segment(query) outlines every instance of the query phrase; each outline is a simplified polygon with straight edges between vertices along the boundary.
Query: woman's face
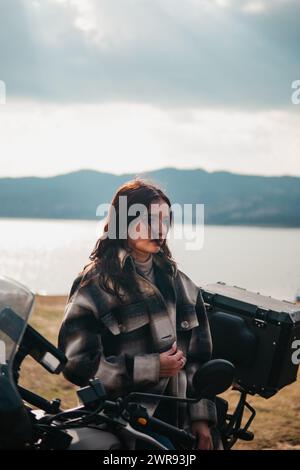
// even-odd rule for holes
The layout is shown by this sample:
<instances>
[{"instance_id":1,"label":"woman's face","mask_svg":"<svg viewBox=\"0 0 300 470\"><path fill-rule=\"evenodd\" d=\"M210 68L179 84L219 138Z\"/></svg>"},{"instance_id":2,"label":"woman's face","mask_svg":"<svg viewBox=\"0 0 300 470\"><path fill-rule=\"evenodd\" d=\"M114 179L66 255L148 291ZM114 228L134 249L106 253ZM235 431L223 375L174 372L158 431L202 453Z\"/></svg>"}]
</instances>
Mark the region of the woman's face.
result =
<instances>
[{"instance_id":1,"label":"woman's face","mask_svg":"<svg viewBox=\"0 0 300 470\"><path fill-rule=\"evenodd\" d=\"M168 205L164 200L160 199L159 201L155 201L151 204L147 215L137 219L138 221L134 221L129 225L128 242L129 247L135 251L145 253L155 253L159 252L161 246L167 235L170 225L170 209Z\"/></svg>"}]
</instances>

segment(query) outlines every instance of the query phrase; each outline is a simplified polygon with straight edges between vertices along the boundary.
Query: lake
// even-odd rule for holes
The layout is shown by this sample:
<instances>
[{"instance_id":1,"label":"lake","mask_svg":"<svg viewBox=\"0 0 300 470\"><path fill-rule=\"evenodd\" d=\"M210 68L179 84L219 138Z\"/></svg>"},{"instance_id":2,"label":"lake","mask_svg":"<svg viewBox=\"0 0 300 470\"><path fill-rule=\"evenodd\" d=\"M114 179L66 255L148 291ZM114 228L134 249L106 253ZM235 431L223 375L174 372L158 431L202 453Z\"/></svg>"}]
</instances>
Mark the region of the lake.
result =
<instances>
[{"instance_id":1,"label":"lake","mask_svg":"<svg viewBox=\"0 0 300 470\"><path fill-rule=\"evenodd\" d=\"M171 239L169 244L174 257L180 268L200 286L213 282L222 281L281 299L294 301L295 295L300 287L300 228L281 228L222 226L204 226L204 245L196 250L187 250L186 240L177 240ZM0 274L4 274L20 281L36 293L53 295L67 294L76 275L88 261L88 257L97 239L101 235L102 223L97 221L32 219L0 219Z\"/></svg>"}]
</instances>

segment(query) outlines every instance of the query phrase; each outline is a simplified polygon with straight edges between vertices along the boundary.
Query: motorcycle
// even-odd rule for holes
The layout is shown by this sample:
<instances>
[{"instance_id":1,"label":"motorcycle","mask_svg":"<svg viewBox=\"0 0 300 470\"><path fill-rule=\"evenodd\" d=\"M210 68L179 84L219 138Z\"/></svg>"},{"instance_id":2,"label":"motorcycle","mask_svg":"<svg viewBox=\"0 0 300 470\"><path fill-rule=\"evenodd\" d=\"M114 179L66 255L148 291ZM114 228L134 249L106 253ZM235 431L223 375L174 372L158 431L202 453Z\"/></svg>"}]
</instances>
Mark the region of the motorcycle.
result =
<instances>
[{"instance_id":1,"label":"motorcycle","mask_svg":"<svg viewBox=\"0 0 300 470\"><path fill-rule=\"evenodd\" d=\"M0 449L69 449L69 450L86 448L101 449L133 449L134 442L139 439L157 449L167 450L166 446L157 438L158 434L169 438L176 443L176 449L195 449L195 436L147 414L147 409L139 403L148 399L174 400L189 402L195 402L203 398L215 400L218 414L218 427L225 450L230 449L238 439L252 440L254 436L249 427L255 416L255 410L246 402L247 392L234 384L234 365L225 359L213 359L202 366L196 373L193 379L193 384L198 396L191 398L182 398L138 392L133 392L112 400L108 399L103 384L96 378L90 380L88 385L79 389L77 393L82 405L68 410L62 410L59 398L50 401L35 393L20 386L18 382L23 361L29 355L51 374L61 373L67 361L63 353L27 323L34 305L34 294L20 283L6 277L0 277ZM240 399L233 413L228 413L228 402L217 396L232 387L240 392ZM241 426L245 409L250 410L250 416L245 425Z\"/></svg>"}]
</instances>

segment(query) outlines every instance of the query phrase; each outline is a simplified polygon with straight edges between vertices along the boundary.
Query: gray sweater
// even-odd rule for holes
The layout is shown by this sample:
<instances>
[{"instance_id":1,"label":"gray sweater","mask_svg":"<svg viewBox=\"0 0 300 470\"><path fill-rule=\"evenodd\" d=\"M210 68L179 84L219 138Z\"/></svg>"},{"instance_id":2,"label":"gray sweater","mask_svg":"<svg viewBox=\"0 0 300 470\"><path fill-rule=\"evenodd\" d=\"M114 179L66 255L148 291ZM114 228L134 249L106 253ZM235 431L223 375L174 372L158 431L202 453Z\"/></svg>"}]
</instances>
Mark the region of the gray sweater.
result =
<instances>
[{"instance_id":1,"label":"gray sweater","mask_svg":"<svg viewBox=\"0 0 300 470\"><path fill-rule=\"evenodd\" d=\"M149 259L143 262L139 261L137 261L134 257L134 261L137 271L144 276L149 279L149 281L155 284L155 280L153 264L153 258L151 253Z\"/></svg>"}]
</instances>

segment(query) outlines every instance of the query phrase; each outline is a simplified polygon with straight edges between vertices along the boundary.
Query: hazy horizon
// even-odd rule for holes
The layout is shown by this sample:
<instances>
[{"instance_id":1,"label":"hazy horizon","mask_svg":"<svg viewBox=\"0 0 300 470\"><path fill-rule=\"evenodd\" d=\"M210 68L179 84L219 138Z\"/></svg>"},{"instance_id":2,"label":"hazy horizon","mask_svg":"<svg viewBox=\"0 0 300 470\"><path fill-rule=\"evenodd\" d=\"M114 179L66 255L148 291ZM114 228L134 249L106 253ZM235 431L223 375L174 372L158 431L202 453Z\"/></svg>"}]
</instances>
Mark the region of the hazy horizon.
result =
<instances>
[{"instance_id":1,"label":"hazy horizon","mask_svg":"<svg viewBox=\"0 0 300 470\"><path fill-rule=\"evenodd\" d=\"M25 178L50 178L58 176L62 176L73 173L84 172L95 172L111 174L116 176L135 175L147 176L148 173L155 172L161 170L177 170L198 171L198 170L207 172L208 173L229 173L234 175L249 176L254 176L271 178L276 177L291 177L300 178L300 175L288 174L283 173L283 174L274 175L266 174L268 175L257 173L239 173L234 171L230 171L225 169L211 170L207 170L201 167L185 167L165 166L161 166L150 169L146 171L136 172L128 172L104 171L94 168L88 168L84 167L60 173L55 173L47 175L38 175L34 174L14 176L6 175L0 175L0 179L4 179L8 178L12 179Z\"/></svg>"}]
</instances>

